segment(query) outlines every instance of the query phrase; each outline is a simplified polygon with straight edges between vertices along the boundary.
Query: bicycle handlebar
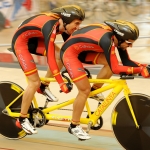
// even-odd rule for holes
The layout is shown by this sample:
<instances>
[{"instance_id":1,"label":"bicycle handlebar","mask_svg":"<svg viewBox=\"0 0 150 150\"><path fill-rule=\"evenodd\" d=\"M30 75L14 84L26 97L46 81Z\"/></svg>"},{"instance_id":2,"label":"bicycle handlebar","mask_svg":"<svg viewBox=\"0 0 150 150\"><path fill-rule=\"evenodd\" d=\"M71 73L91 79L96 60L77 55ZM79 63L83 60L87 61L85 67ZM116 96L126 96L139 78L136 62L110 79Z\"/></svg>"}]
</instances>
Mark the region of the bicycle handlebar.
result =
<instances>
[{"instance_id":1,"label":"bicycle handlebar","mask_svg":"<svg viewBox=\"0 0 150 150\"><path fill-rule=\"evenodd\" d=\"M62 77L66 79L68 83L66 83L67 87L68 87L69 91L71 91L73 87L73 85L70 80L69 77L66 76L65 73L68 73L67 70L63 70L65 71L62 71L61 76L62 74ZM120 79L125 79L123 80L130 79L134 79L134 76L136 75L132 74L121 73L120 75ZM88 69L84 68L85 72L86 70L87 76L88 78L92 78L92 77ZM141 76L139 74L136 76ZM62 92L61 89L60 92Z\"/></svg>"},{"instance_id":2,"label":"bicycle handlebar","mask_svg":"<svg viewBox=\"0 0 150 150\"><path fill-rule=\"evenodd\" d=\"M65 71L62 71L61 76L62 74L62 78L63 76L67 81L70 85L71 83L70 79L66 76L63 74L68 73L67 70L63 70ZM84 68L85 72L86 70L87 77L91 79L92 77L88 69Z\"/></svg>"},{"instance_id":3,"label":"bicycle handlebar","mask_svg":"<svg viewBox=\"0 0 150 150\"><path fill-rule=\"evenodd\" d=\"M73 85L70 80L66 75L63 74L68 73L67 70L63 70L65 71L61 71L63 72L61 73L62 77L66 79L68 83L66 83L66 85L69 91L71 91L73 87ZM64 91L60 90L60 93Z\"/></svg>"},{"instance_id":4,"label":"bicycle handlebar","mask_svg":"<svg viewBox=\"0 0 150 150\"><path fill-rule=\"evenodd\" d=\"M70 80L69 77L66 76L65 73L68 73L67 70L63 70L65 71L62 71L61 76L62 74L62 77L66 79L68 83L66 83L66 85L70 92L72 90L73 86L73 85ZM84 69L86 72L88 78L92 78L92 77L88 69L84 68ZM60 94L62 92L60 89Z\"/></svg>"},{"instance_id":5,"label":"bicycle handlebar","mask_svg":"<svg viewBox=\"0 0 150 150\"><path fill-rule=\"evenodd\" d=\"M66 79L69 84L71 84L71 82L69 78L65 75L63 74L68 73L67 70L63 70L65 71L61 71L63 72L61 73L62 77Z\"/></svg>"},{"instance_id":6,"label":"bicycle handlebar","mask_svg":"<svg viewBox=\"0 0 150 150\"><path fill-rule=\"evenodd\" d=\"M85 68L84 69L86 72L88 78L91 79L92 79L92 77L89 70Z\"/></svg>"},{"instance_id":7,"label":"bicycle handlebar","mask_svg":"<svg viewBox=\"0 0 150 150\"><path fill-rule=\"evenodd\" d=\"M132 74L121 73L120 75L120 79L134 79L134 75Z\"/></svg>"}]
</instances>

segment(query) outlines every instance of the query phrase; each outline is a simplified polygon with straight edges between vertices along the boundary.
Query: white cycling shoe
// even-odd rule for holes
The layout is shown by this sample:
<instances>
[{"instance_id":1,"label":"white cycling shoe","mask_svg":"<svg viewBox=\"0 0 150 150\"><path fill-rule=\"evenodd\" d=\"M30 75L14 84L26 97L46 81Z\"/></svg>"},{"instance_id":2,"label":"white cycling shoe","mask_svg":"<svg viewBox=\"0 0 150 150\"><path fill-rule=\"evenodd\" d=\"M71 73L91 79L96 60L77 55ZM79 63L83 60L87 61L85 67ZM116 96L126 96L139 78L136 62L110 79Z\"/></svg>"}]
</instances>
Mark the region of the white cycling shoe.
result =
<instances>
[{"instance_id":1,"label":"white cycling shoe","mask_svg":"<svg viewBox=\"0 0 150 150\"><path fill-rule=\"evenodd\" d=\"M74 135L80 140L88 140L92 137L88 136L90 135L88 134L84 131L80 125L78 125L74 128L69 127L68 129L69 133L73 134Z\"/></svg>"},{"instance_id":2,"label":"white cycling shoe","mask_svg":"<svg viewBox=\"0 0 150 150\"><path fill-rule=\"evenodd\" d=\"M52 93L49 89L50 88L46 87L43 92L43 94L47 97L49 101L53 102L57 102L58 100L58 98L54 95Z\"/></svg>"},{"instance_id":3,"label":"white cycling shoe","mask_svg":"<svg viewBox=\"0 0 150 150\"><path fill-rule=\"evenodd\" d=\"M96 100L100 102L101 100L101 102L104 101L105 98L102 93L89 97Z\"/></svg>"},{"instance_id":4,"label":"white cycling shoe","mask_svg":"<svg viewBox=\"0 0 150 150\"><path fill-rule=\"evenodd\" d=\"M28 118L26 118L21 121L18 120L20 119L17 119L16 126L23 129L26 133L31 135L32 134L36 134L37 132L36 128L33 127L29 121Z\"/></svg>"}]
</instances>

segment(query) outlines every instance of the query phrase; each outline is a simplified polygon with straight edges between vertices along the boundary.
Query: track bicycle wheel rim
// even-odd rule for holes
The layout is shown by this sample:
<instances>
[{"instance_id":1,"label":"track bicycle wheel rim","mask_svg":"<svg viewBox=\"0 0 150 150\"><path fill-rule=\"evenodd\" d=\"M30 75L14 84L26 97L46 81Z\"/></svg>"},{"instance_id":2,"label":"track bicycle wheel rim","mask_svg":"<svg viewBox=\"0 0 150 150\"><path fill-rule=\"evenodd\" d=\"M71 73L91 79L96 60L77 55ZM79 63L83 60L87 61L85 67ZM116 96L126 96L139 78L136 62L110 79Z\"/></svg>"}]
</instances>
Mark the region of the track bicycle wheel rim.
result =
<instances>
[{"instance_id":1,"label":"track bicycle wheel rim","mask_svg":"<svg viewBox=\"0 0 150 150\"><path fill-rule=\"evenodd\" d=\"M112 125L112 129L117 140L125 149L130 150L147 150L147 147L150 147L150 120L149 122L150 118L150 97L146 95L142 94L134 93L136 94L132 94L129 96L134 97L130 100L133 101L133 107L137 116L137 118L141 125L140 129L136 129L132 117L128 118L132 120L132 122L127 122L127 124ZM118 104L121 105L120 102L125 98L122 98L115 106L112 114L114 114L118 111L116 107ZM146 113L146 116L145 114L139 113L139 115L136 111L140 108L141 111L144 107L144 109L148 109L142 113ZM136 96L142 100L136 100L139 101L134 104L134 98L136 98ZM121 119L125 122L127 116L124 116L125 117ZM145 115L145 117L144 119L142 115ZM117 117L118 120L119 116L119 114ZM115 121L112 122L115 123ZM121 113L120 115L121 118ZM116 124L118 123L117 121ZM143 97L143 101L142 99ZM136 105L137 103L137 107ZM118 112L120 113L122 112ZM140 104L142 105L139 105Z\"/></svg>"},{"instance_id":2,"label":"track bicycle wheel rim","mask_svg":"<svg viewBox=\"0 0 150 150\"><path fill-rule=\"evenodd\" d=\"M24 130L17 128L15 124L16 122L16 118L13 118L4 114L1 111L0 116L1 121L0 128L0 134L4 137L8 139L20 139L26 136L27 135L24 131ZM15 83L7 81L3 81L1 82L0 83L0 104L1 102L0 107L1 105L0 110L3 111L7 105L11 102L11 98L12 100L14 95L15 91L16 93L15 96L15 97L17 96L17 92L16 92L17 90L23 91L23 88L22 88L18 85ZM11 88L12 85L17 88L16 91L14 90L14 92ZM7 98L8 96L9 100ZM4 93L7 92L9 93Z\"/></svg>"}]
</instances>

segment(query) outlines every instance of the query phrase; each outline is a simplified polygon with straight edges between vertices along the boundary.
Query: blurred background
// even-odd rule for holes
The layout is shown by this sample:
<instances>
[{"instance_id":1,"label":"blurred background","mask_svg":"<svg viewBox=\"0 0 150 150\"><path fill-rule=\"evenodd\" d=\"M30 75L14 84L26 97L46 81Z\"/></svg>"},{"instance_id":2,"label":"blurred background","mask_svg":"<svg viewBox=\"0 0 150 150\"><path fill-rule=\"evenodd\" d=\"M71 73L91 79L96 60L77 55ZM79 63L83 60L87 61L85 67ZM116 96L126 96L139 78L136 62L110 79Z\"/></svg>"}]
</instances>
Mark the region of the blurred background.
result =
<instances>
[{"instance_id":1,"label":"blurred background","mask_svg":"<svg viewBox=\"0 0 150 150\"><path fill-rule=\"evenodd\" d=\"M59 7L63 5L70 4L75 4L80 6L84 9L86 14L86 18L82 25L83 26L92 23L100 23L108 19L123 19L127 20L132 21L139 27L140 31L140 36L133 46L133 51L129 51L135 60L146 63L150 63L150 6L150 0L0 0L0 55L4 56L5 53L9 53L6 48L10 47L11 40L15 31L21 22L25 19L34 15L45 12L50 12L54 8ZM7 55L7 59L4 57L0 57L0 62L15 62L14 57L9 60ZM58 35L56 42L60 47L62 43L62 38ZM37 61L37 63L43 63L40 65L46 65L45 61L40 61L42 62ZM45 58L40 58L43 59Z\"/></svg>"}]
</instances>

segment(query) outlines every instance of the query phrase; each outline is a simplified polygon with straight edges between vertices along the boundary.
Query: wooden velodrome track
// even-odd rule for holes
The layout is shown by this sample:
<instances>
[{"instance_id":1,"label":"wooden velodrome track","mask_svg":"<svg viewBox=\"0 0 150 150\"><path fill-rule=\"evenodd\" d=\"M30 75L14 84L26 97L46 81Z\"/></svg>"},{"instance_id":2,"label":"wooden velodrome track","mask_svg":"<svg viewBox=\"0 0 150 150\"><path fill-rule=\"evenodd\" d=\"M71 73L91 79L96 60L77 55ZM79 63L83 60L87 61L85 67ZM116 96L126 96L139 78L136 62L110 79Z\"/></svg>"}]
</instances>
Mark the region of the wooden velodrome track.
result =
<instances>
[{"instance_id":1,"label":"wooden velodrome track","mask_svg":"<svg viewBox=\"0 0 150 150\"><path fill-rule=\"evenodd\" d=\"M83 150L124 150L122 148L114 137L111 127L110 121L111 111L116 101L123 95L119 95L118 99L117 99L103 115L104 125L102 129L97 131L92 131L92 129L90 133L93 138L87 141L78 141L77 138L67 132L67 128L70 123L63 123L50 121L48 124L38 130L38 134L34 135L28 136L20 140L10 140L3 138L5 137L0 136L0 150L42 150L40 149L47 150L78 150L76 149ZM0 65L0 81L11 81L15 82L24 88L26 87L26 82L23 74L21 68L9 68ZM150 39L141 39L136 41L134 45L143 45L139 48L133 47L133 50L131 50L131 58L142 63L150 63L150 48L144 46L145 45L150 44ZM150 79L145 79L138 78L133 81L129 81L129 86L132 92L139 92L144 93L149 95L150 89ZM0 34L0 44L6 43L10 43L15 27L20 24L21 21L16 21L11 25L15 26L12 28L3 30ZM59 94L58 86L52 84L52 92L58 96L61 102L71 97L75 97L77 91L76 89L71 93L67 95L63 94ZM141 31L140 35L149 35L150 31L149 24L140 24ZM41 95L37 95L38 101L42 106L45 98ZM7 47L0 47L0 52L5 52ZM40 75L44 77L45 71L39 71ZM93 107L98 104L91 104ZM63 111L64 114L69 112ZM59 37L58 40L62 40Z\"/></svg>"}]
</instances>

